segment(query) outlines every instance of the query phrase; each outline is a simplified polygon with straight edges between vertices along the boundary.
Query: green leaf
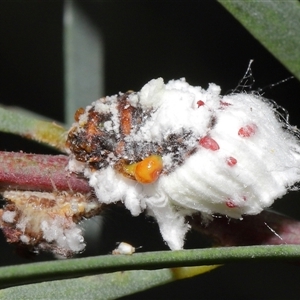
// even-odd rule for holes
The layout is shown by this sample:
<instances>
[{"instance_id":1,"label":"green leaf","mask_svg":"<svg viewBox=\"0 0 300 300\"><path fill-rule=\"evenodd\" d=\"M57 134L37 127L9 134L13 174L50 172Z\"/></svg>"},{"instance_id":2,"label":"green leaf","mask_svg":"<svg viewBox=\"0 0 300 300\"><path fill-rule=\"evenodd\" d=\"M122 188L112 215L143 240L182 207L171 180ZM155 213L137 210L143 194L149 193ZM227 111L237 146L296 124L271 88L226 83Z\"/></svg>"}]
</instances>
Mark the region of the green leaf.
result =
<instances>
[{"instance_id":1,"label":"green leaf","mask_svg":"<svg viewBox=\"0 0 300 300\"><path fill-rule=\"evenodd\" d=\"M300 2L297 0L284 0L280 1L268 0L260 1L238 0L218 0L245 28L281 62L284 66L300 80L300 57L299 53L300 45Z\"/></svg>"},{"instance_id":2,"label":"green leaf","mask_svg":"<svg viewBox=\"0 0 300 300\"><path fill-rule=\"evenodd\" d=\"M0 293L0 299L22 299L21 294L27 299L41 299L46 297L48 299L115 299L127 295L142 291L157 286L171 282L175 280L187 278L201 274L216 268L218 266L203 266L201 267L195 267L172 269L164 269L153 271L142 270L136 271L117 272L108 274L93 276L88 276L80 278L54 281L15 287L2 290Z\"/></svg>"},{"instance_id":3,"label":"green leaf","mask_svg":"<svg viewBox=\"0 0 300 300\"><path fill-rule=\"evenodd\" d=\"M0 107L0 131L8 133L16 134L29 139L34 140L55 148L62 152L66 152L65 151L66 129L53 122L49 122L45 121L37 120L29 116L15 112L12 110L5 109Z\"/></svg>"},{"instance_id":4,"label":"green leaf","mask_svg":"<svg viewBox=\"0 0 300 300\"><path fill-rule=\"evenodd\" d=\"M254 246L232 247L185 250L138 253L131 255L109 255L76 259L28 264L0 268L0 288L15 285L52 280L70 278L121 271L132 270L151 270L165 268L173 268L191 266L212 265L249 260L284 260L289 261L300 258L300 246L294 245L279 245L277 246Z\"/></svg>"}]
</instances>

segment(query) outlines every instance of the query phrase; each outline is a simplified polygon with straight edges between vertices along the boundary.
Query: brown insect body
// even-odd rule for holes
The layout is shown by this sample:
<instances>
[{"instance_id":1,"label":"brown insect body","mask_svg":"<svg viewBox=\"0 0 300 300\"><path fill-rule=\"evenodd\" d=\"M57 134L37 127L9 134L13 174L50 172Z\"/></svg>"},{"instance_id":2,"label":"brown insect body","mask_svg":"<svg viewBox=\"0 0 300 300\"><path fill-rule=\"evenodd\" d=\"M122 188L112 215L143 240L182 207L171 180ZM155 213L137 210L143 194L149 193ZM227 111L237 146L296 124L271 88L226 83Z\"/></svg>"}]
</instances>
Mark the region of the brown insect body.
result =
<instances>
[{"instance_id":1,"label":"brown insect body","mask_svg":"<svg viewBox=\"0 0 300 300\"><path fill-rule=\"evenodd\" d=\"M75 114L75 119L79 122L73 126L69 133L67 141L67 146L73 154L76 160L87 163L92 169L97 170L105 168L111 164L118 172L131 179L135 178L124 171L124 166L133 163L139 162L152 155L157 155L162 156L166 154L171 154L173 162L171 167L164 168L163 173L167 174L173 170L176 166L181 164L186 158L194 152L197 146L196 138L194 138L192 132L183 129L181 134L170 133L165 136L160 144L152 141L137 141L130 137L137 134L146 121L150 119L155 110L151 109L144 110L138 102L134 107L127 98L134 92L129 92L117 97L117 103L109 103L109 99L104 98L97 100L109 105L116 105L118 112L119 125L118 132L105 128L104 123L108 121L114 122L111 113L103 111L96 111L95 104L84 113L81 110ZM189 142L192 138L195 142L195 146L191 146ZM84 114L84 123L79 118Z\"/></svg>"}]
</instances>

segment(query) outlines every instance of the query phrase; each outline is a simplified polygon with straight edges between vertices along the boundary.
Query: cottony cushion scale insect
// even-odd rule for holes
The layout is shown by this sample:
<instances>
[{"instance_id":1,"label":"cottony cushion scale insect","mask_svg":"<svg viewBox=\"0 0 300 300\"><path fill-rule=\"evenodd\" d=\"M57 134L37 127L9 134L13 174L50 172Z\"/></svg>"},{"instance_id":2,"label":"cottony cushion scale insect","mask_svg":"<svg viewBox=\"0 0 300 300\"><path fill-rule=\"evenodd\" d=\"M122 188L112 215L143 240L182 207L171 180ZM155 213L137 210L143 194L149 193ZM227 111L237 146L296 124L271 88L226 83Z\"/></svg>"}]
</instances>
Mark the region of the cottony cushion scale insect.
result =
<instances>
[{"instance_id":1,"label":"cottony cushion scale insect","mask_svg":"<svg viewBox=\"0 0 300 300\"><path fill-rule=\"evenodd\" d=\"M70 154L69 171L84 174L100 202L109 204L122 201L131 214L136 216L145 211L157 220L163 238L172 250L183 248L185 235L189 228L184 217L200 212L205 220L212 219L213 214L222 214L232 218L240 218L244 215L255 215L271 205L275 199L284 195L300 178L300 146L295 131L280 115L275 104L254 93L234 93L221 97L219 85L211 84L206 90L198 86L191 86L184 79L172 80L165 84L161 77L150 81L138 92L128 92L99 99L86 108L78 110L75 117L76 121L69 131L67 145Z\"/></svg>"}]
</instances>

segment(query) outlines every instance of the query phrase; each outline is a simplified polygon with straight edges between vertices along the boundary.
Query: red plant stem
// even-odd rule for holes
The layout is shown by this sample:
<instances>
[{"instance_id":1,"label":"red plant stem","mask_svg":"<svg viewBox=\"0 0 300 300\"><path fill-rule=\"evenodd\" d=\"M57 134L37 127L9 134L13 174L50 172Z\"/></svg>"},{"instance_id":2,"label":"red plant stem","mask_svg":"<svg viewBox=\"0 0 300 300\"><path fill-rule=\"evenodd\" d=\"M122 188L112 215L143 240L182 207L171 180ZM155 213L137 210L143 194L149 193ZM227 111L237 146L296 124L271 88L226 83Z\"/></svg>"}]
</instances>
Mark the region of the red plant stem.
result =
<instances>
[{"instance_id":1,"label":"red plant stem","mask_svg":"<svg viewBox=\"0 0 300 300\"><path fill-rule=\"evenodd\" d=\"M203 223L200 215L197 215L190 219L191 224L194 229L208 236L213 239L216 245L221 246L233 246L256 245L269 245L292 244L300 244L300 222L298 221L272 211L264 211L258 215L250 216L244 216L242 220L230 219L225 216L219 216L208 223L204 224Z\"/></svg>"},{"instance_id":2,"label":"red plant stem","mask_svg":"<svg viewBox=\"0 0 300 300\"><path fill-rule=\"evenodd\" d=\"M66 169L68 161L68 156L62 155L44 155L10 152L4 152L0 151L0 187L4 189L15 189L41 191L51 191L55 190L62 191L67 191L71 190L75 192L88 193L90 190L88 183L84 178L80 178L74 174L70 174Z\"/></svg>"}]
</instances>

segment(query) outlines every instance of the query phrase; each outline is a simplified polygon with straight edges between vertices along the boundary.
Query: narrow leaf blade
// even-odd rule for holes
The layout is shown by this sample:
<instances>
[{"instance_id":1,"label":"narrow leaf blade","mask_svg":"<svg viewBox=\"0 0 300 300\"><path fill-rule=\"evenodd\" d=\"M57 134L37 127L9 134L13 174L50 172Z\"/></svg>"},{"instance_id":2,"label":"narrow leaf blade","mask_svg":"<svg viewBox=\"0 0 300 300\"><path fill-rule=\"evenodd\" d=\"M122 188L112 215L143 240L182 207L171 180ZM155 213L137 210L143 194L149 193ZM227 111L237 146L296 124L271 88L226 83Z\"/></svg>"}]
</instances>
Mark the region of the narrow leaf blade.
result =
<instances>
[{"instance_id":1,"label":"narrow leaf blade","mask_svg":"<svg viewBox=\"0 0 300 300\"><path fill-rule=\"evenodd\" d=\"M0 291L0 299L15 299L24 294L29 299L43 299L46 294L47 299L115 299L124 296L143 291L153 287L165 284L177 280L192 277L207 272L216 268L218 266L201 266L199 267L192 267L173 269L164 269L153 271L142 270L134 271L117 272L113 273L94 276L89 276L73 279L53 281L14 287Z\"/></svg>"},{"instance_id":2,"label":"narrow leaf blade","mask_svg":"<svg viewBox=\"0 0 300 300\"><path fill-rule=\"evenodd\" d=\"M66 152L65 151L66 129L53 122L49 122L45 121L37 120L29 116L15 112L11 110L0 107L0 131L13 134L19 135L26 138L39 142L43 143L49 146L53 147L62 152Z\"/></svg>"},{"instance_id":3,"label":"narrow leaf blade","mask_svg":"<svg viewBox=\"0 0 300 300\"><path fill-rule=\"evenodd\" d=\"M296 0L278 1L266 0L268 1L249 1L217 0L262 44L292 73L300 80L300 58L299 54L300 44L300 2Z\"/></svg>"}]
</instances>

